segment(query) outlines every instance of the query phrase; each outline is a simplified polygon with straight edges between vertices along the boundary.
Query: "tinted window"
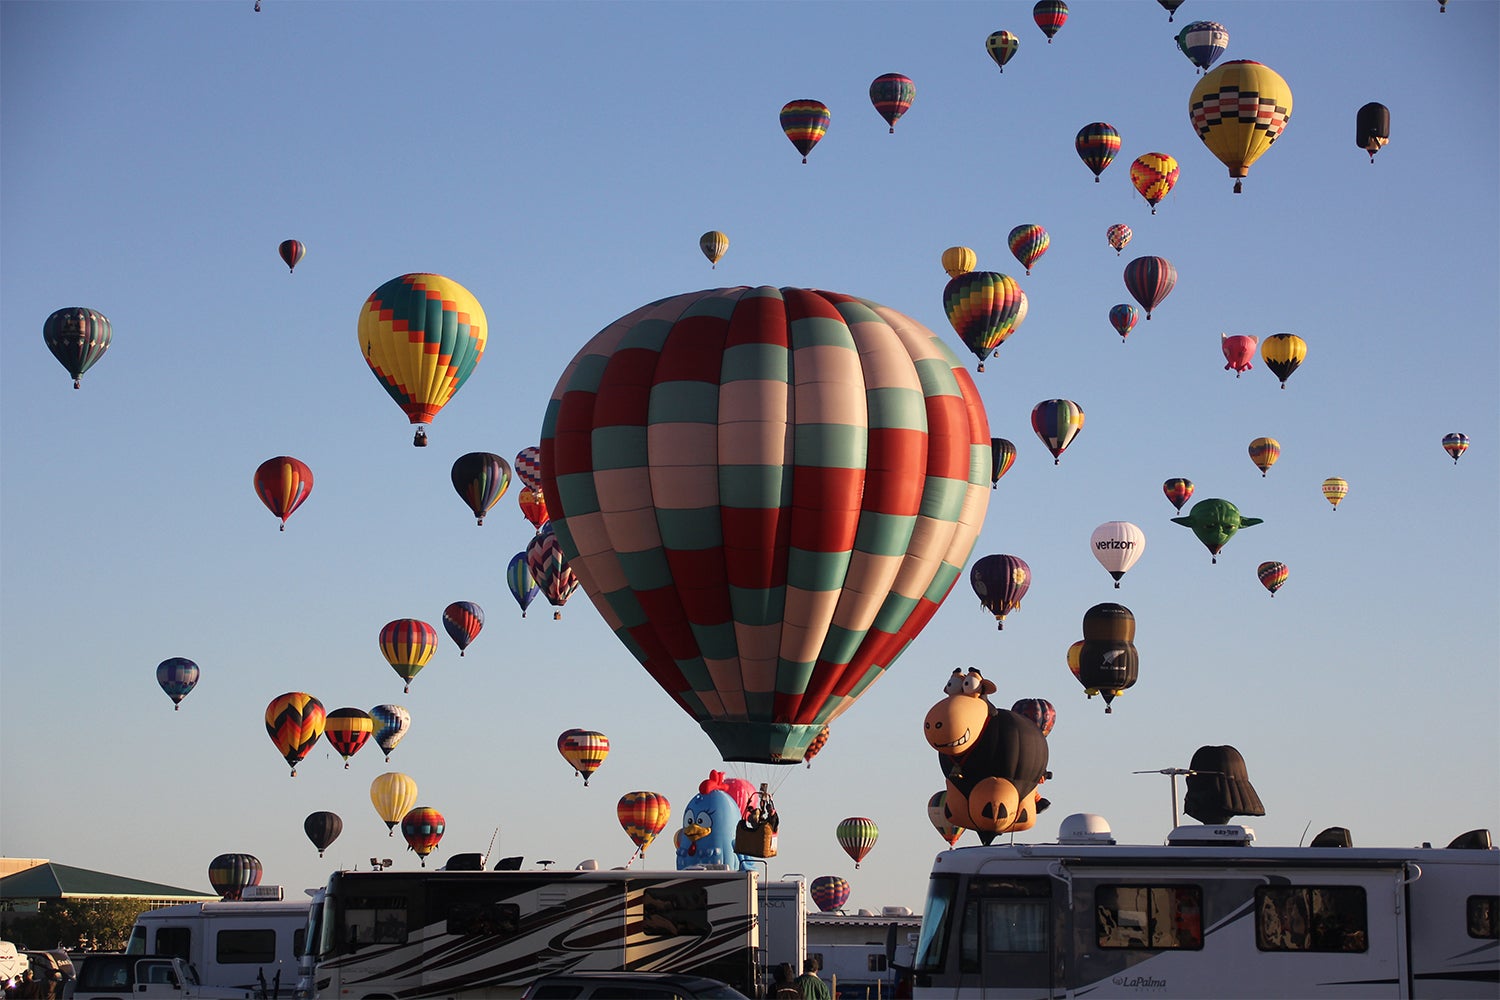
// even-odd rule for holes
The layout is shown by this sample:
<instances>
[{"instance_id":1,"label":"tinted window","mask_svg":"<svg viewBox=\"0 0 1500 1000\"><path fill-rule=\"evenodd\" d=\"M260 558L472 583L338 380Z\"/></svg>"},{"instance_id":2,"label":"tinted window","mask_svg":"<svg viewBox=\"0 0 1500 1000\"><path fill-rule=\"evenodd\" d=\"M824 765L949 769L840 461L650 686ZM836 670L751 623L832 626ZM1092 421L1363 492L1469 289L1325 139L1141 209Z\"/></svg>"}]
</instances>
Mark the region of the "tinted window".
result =
<instances>
[{"instance_id":1,"label":"tinted window","mask_svg":"<svg viewBox=\"0 0 1500 1000\"><path fill-rule=\"evenodd\" d=\"M1484 939L1493 939L1500 938L1500 925L1497 925L1497 911L1500 911L1500 896L1469 896L1467 902L1467 927L1469 936Z\"/></svg>"},{"instance_id":2,"label":"tinted window","mask_svg":"<svg viewBox=\"0 0 1500 1000\"><path fill-rule=\"evenodd\" d=\"M345 910L345 933L347 943L352 946L371 944L404 944L407 939L407 906L405 896L355 896L349 898Z\"/></svg>"},{"instance_id":3,"label":"tinted window","mask_svg":"<svg viewBox=\"0 0 1500 1000\"><path fill-rule=\"evenodd\" d=\"M1101 885L1095 891L1095 911L1097 942L1100 948L1121 949L1201 949L1203 945L1201 889L1198 885Z\"/></svg>"},{"instance_id":4,"label":"tinted window","mask_svg":"<svg viewBox=\"0 0 1500 1000\"><path fill-rule=\"evenodd\" d=\"M700 886L680 885L676 886L657 886L644 889L641 893L643 920L641 928L642 933L655 936L707 936L711 929L707 908L707 890Z\"/></svg>"},{"instance_id":5,"label":"tinted window","mask_svg":"<svg viewBox=\"0 0 1500 1000\"><path fill-rule=\"evenodd\" d=\"M172 956L187 959L191 958L191 929L187 927L161 927L156 930L154 947L151 954Z\"/></svg>"},{"instance_id":6,"label":"tinted window","mask_svg":"<svg viewBox=\"0 0 1500 1000\"><path fill-rule=\"evenodd\" d=\"M1363 952L1368 948L1366 902L1364 888L1352 886L1319 887L1301 886L1266 886L1256 890L1256 946L1263 951Z\"/></svg>"},{"instance_id":7,"label":"tinted window","mask_svg":"<svg viewBox=\"0 0 1500 1000\"><path fill-rule=\"evenodd\" d=\"M216 935L216 961L221 964L270 964L276 961L274 929L238 929L219 931Z\"/></svg>"}]
</instances>

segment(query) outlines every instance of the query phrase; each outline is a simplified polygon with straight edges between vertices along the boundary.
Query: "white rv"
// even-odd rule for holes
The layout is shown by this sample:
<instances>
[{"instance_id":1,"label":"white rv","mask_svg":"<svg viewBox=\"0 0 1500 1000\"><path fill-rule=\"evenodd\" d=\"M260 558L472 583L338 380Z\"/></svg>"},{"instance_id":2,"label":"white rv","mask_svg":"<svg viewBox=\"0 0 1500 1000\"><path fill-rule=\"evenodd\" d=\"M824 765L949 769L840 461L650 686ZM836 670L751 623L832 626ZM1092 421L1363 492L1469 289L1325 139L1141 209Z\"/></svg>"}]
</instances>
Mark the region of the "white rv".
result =
<instances>
[{"instance_id":1,"label":"white rv","mask_svg":"<svg viewBox=\"0 0 1500 1000\"><path fill-rule=\"evenodd\" d=\"M301 954L312 900L304 893L287 899L279 887L254 887L251 899L184 903L145 911L137 918L127 945L127 954L173 956L184 959L196 969L203 985L256 991L267 997L292 997L298 978L298 958Z\"/></svg>"},{"instance_id":2,"label":"white rv","mask_svg":"<svg viewBox=\"0 0 1500 1000\"><path fill-rule=\"evenodd\" d=\"M1335 845L1348 842L1332 829L1308 847L1253 847L1253 832L1242 826L1181 826L1160 846L1117 846L1098 816L1078 814L1065 819L1056 844L967 847L939 854L934 862L913 971L915 997L1024 999L1069 997L1252 998L1493 998L1500 994L1500 857L1484 829L1465 834L1445 848L1367 848Z\"/></svg>"}]
</instances>

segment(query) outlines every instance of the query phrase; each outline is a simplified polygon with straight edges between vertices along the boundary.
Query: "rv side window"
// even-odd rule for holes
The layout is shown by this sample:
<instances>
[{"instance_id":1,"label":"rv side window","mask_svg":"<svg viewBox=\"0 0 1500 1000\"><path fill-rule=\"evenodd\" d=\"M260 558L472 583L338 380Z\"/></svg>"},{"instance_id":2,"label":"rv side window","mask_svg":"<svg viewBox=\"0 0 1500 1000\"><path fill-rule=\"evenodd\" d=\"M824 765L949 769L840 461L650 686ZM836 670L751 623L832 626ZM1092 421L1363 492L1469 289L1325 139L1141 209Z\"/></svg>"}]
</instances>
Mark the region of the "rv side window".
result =
<instances>
[{"instance_id":1,"label":"rv side window","mask_svg":"<svg viewBox=\"0 0 1500 1000\"><path fill-rule=\"evenodd\" d=\"M707 890L700 886L656 886L643 889L641 893L642 920L641 933L656 936L707 936L712 928L708 913Z\"/></svg>"},{"instance_id":2,"label":"rv side window","mask_svg":"<svg viewBox=\"0 0 1500 1000\"><path fill-rule=\"evenodd\" d=\"M520 921L520 908L518 904L489 901L456 901L451 904L446 921L446 929L449 934L473 937L514 937L518 932Z\"/></svg>"},{"instance_id":3,"label":"rv side window","mask_svg":"<svg viewBox=\"0 0 1500 1000\"><path fill-rule=\"evenodd\" d=\"M275 931L271 929L237 929L219 931L216 935L216 959L219 964L267 964L276 962Z\"/></svg>"},{"instance_id":4,"label":"rv side window","mask_svg":"<svg viewBox=\"0 0 1500 1000\"><path fill-rule=\"evenodd\" d=\"M1363 952L1368 948L1365 889L1355 886L1313 887L1307 886L1264 886L1256 889L1256 946L1263 951Z\"/></svg>"},{"instance_id":5,"label":"rv side window","mask_svg":"<svg viewBox=\"0 0 1500 1000\"><path fill-rule=\"evenodd\" d=\"M1108 949L1201 949L1203 945L1201 888L1197 885L1101 885L1095 891L1097 946Z\"/></svg>"},{"instance_id":6,"label":"rv side window","mask_svg":"<svg viewBox=\"0 0 1500 1000\"><path fill-rule=\"evenodd\" d=\"M1500 896L1469 896L1467 902L1467 925L1469 937L1485 939L1493 939L1500 938L1500 924L1497 924L1497 910L1500 910Z\"/></svg>"},{"instance_id":7,"label":"rv side window","mask_svg":"<svg viewBox=\"0 0 1500 1000\"><path fill-rule=\"evenodd\" d=\"M304 928L297 928L293 934L293 954L301 958L305 953L305 947L307 936L307 930Z\"/></svg>"},{"instance_id":8,"label":"rv side window","mask_svg":"<svg viewBox=\"0 0 1500 1000\"><path fill-rule=\"evenodd\" d=\"M156 930L154 948L152 954L176 957L186 960L191 958L191 929L186 927L161 927Z\"/></svg>"},{"instance_id":9,"label":"rv side window","mask_svg":"<svg viewBox=\"0 0 1500 1000\"><path fill-rule=\"evenodd\" d=\"M915 970L922 972L934 972L943 970L953 916L953 904L958 885L956 877L936 876L930 880L914 962Z\"/></svg>"},{"instance_id":10,"label":"rv side window","mask_svg":"<svg viewBox=\"0 0 1500 1000\"><path fill-rule=\"evenodd\" d=\"M349 898L345 910L345 931L348 944L353 948L370 944L404 944L407 940L407 901L405 896L355 896Z\"/></svg>"}]
</instances>

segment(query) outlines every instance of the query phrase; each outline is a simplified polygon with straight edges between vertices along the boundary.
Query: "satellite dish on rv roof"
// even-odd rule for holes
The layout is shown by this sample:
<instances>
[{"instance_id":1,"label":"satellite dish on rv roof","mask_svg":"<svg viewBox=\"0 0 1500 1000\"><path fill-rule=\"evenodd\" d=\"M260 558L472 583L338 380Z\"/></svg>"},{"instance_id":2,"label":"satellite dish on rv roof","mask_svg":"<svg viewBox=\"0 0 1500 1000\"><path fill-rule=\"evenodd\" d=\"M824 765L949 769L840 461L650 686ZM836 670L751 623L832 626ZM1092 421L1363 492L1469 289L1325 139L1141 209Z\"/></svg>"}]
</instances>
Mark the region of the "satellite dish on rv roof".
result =
<instances>
[{"instance_id":1,"label":"satellite dish on rv roof","mask_svg":"<svg viewBox=\"0 0 1500 1000\"><path fill-rule=\"evenodd\" d=\"M575 870L584 871L595 871L599 869L599 864L597 860L592 858L586 859L579 862Z\"/></svg>"},{"instance_id":2,"label":"satellite dish on rv roof","mask_svg":"<svg viewBox=\"0 0 1500 1000\"><path fill-rule=\"evenodd\" d=\"M1075 813L1064 818L1060 824L1058 838L1060 844L1115 844L1110 825L1101 815L1086 813Z\"/></svg>"}]
</instances>

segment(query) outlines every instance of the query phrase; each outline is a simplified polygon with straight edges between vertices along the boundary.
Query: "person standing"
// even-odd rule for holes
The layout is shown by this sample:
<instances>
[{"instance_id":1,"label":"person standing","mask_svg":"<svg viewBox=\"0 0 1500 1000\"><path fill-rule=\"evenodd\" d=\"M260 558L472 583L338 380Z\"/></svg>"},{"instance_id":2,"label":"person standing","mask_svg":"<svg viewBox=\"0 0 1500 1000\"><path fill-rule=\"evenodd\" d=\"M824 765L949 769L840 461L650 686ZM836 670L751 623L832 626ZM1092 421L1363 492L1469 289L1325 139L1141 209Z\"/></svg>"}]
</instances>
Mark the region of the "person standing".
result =
<instances>
[{"instance_id":1,"label":"person standing","mask_svg":"<svg viewBox=\"0 0 1500 1000\"><path fill-rule=\"evenodd\" d=\"M802 995L796 983L794 968L791 963L783 962L776 967L774 974L774 979L769 996L775 1000L798 1000Z\"/></svg>"},{"instance_id":2,"label":"person standing","mask_svg":"<svg viewBox=\"0 0 1500 1000\"><path fill-rule=\"evenodd\" d=\"M819 967L818 960L809 957L804 963L804 972L795 981L803 1000L832 1000L832 994L829 985L821 980L817 974Z\"/></svg>"}]
</instances>

